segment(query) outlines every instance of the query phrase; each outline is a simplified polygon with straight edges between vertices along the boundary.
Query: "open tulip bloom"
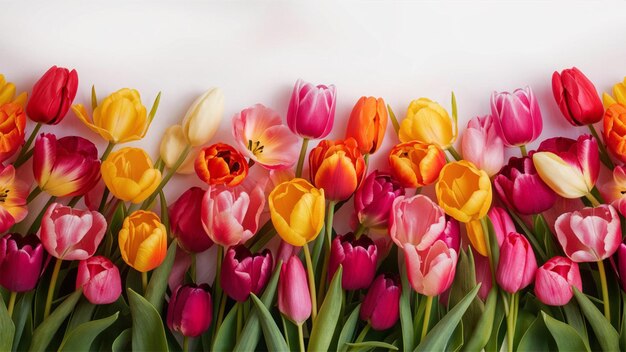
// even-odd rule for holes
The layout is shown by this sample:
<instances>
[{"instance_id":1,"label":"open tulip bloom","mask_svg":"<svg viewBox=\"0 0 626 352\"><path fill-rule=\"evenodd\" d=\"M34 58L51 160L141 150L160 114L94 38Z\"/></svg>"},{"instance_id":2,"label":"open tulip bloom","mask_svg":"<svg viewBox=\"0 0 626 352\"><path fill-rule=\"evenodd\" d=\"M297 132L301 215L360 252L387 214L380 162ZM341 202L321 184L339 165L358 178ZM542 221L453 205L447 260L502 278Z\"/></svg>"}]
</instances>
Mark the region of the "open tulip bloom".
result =
<instances>
[{"instance_id":1,"label":"open tulip bloom","mask_svg":"<svg viewBox=\"0 0 626 352\"><path fill-rule=\"evenodd\" d=\"M463 111L465 120L459 122L454 94L450 111L425 97L409 102L405 117L399 122L381 97L363 96L355 102L339 100L335 84L316 85L298 80L282 106L230 106L221 88L205 89L161 137L157 156L137 146L116 145L145 138L161 97L148 111L136 89L122 88L99 101L92 87L91 109L79 98L87 92L76 71L53 65L26 93L0 75L0 351L30 350L279 351L325 351L380 350L427 351L625 350L626 334L626 229L626 166L612 163L626 161L626 81L620 81L601 100L591 79L576 68L558 70L544 81L552 90L554 101L540 101L530 88L491 94L490 110ZM563 115L572 131L586 124L591 132L574 138L541 135L544 122L539 106L550 104ZM84 136L66 135L65 124L73 120L89 127ZM383 145L390 118L395 130L395 140ZM334 113L352 107L349 116L338 117ZM224 111L241 111L224 122ZM167 183L185 173L175 188ZM97 143L93 131L109 144ZM526 151L532 141L539 148ZM504 152L513 145L521 151ZM220 134L226 126L233 134Z\"/></svg>"}]
</instances>

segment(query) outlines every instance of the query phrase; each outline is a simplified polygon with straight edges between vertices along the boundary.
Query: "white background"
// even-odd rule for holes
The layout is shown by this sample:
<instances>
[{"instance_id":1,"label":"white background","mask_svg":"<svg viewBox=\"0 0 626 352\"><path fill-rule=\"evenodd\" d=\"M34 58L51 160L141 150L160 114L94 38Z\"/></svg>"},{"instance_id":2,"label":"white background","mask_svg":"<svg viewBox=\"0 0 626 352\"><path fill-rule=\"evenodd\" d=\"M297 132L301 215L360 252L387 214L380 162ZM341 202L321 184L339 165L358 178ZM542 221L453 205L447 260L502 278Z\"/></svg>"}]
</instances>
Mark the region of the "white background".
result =
<instances>
[{"instance_id":1,"label":"white background","mask_svg":"<svg viewBox=\"0 0 626 352\"><path fill-rule=\"evenodd\" d=\"M140 90L145 105L149 107L158 91L163 91L160 109L145 139L131 144L143 146L156 160L161 135L168 126L179 121L194 98L210 87L219 86L224 90L226 101L225 116L216 140L231 142L230 123L233 114L255 103L262 103L285 115L293 83L298 77L314 83L335 84L338 90L336 122L330 138L343 138L348 113L361 95L382 96L401 119L410 100L424 96L440 102L449 109L449 91L454 90L458 100L461 131L470 117L489 113L489 96L493 90L510 90L529 84L538 96L544 118L544 137L559 135L575 136L583 131L571 127L559 113L551 93L551 73L576 65L593 81L601 93L626 76L626 4L598 2L525 3L503 4L496 2L469 3L351 2L322 3L266 2L197 3L193 2L47 2L39 4L14 1L2 4L0 15L0 71L21 90L28 90L40 75L53 64L78 70L80 84L76 102L89 104L90 85L95 84L100 98L124 86ZM71 112L54 132L60 135L80 133L105 148L100 138L83 127ZM389 123L385 146L372 159L375 167L386 168L385 154L397 140ZM196 181L194 176L175 178L169 189L170 198Z\"/></svg>"}]
</instances>

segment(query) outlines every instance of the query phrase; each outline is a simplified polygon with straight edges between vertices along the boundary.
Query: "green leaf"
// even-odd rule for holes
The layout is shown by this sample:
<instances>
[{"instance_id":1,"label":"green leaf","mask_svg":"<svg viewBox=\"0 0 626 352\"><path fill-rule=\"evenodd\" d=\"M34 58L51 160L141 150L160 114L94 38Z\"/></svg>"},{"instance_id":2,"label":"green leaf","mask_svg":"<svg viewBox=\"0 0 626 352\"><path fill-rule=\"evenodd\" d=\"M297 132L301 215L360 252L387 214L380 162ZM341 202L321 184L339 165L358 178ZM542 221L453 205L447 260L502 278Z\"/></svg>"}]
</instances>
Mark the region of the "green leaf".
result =
<instances>
[{"instance_id":1,"label":"green leaf","mask_svg":"<svg viewBox=\"0 0 626 352\"><path fill-rule=\"evenodd\" d=\"M92 111L96 109L98 105L97 96L96 94L95 85L92 85L91 96L91 101Z\"/></svg>"},{"instance_id":2,"label":"green leaf","mask_svg":"<svg viewBox=\"0 0 626 352\"><path fill-rule=\"evenodd\" d=\"M229 312L224 319L218 330L213 343L212 350L215 351L232 351L234 347L236 342L237 316L237 306L235 305ZM236 304L242 304L241 302Z\"/></svg>"},{"instance_id":3,"label":"green leaf","mask_svg":"<svg viewBox=\"0 0 626 352\"><path fill-rule=\"evenodd\" d=\"M281 319L286 342L290 350L299 350L299 343L298 328L296 324L291 321L281 314Z\"/></svg>"},{"instance_id":4,"label":"green leaf","mask_svg":"<svg viewBox=\"0 0 626 352\"><path fill-rule=\"evenodd\" d=\"M148 116L148 126L150 125L154 117L155 116L159 106L161 96L161 92L160 91L156 97Z\"/></svg>"},{"instance_id":5,"label":"green leaf","mask_svg":"<svg viewBox=\"0 0 626 352\"><path fill-rule=\"evenodd\" d=\"M454 352L459 351L462 347L464 343L464 324L463 320L461 320L452 334L448 342L446 347L446 351Z\"/></svg>"},{"instance_id":6,"label":"green leaf","mask_svg":"<svg viewBox=\"0 0 626 352\"><path fill-rule=\"evenodd\" d=\"M119 315L119 312L105 318L86 322L80 325L71 331L70 334L65 337L58 351L72 351L85 350L90 348L93 341L99 334L113 324L117 319Z\"/></svg>"},{"instance_id":7,"label":"green leaf","mask_svg":"<svg viewBox=\"0 0 626 352\"><path fill-rule=\"evenodd\" d=\"M161 221L169 233L170 225L169 215L167 201L163 191L161 191L163 190L159 191L160 207L161 210L160 215Z\"/></svg>"},{"instance_id":8,"label":"green leaf","mask_svg":"<svg viewBox=\"0 0 626 352\"><path fill-rule=\"evenodd\" d=\"M350 343L346 343L347 346L351 347L351 350L368 350L374 348L380 348L397 351L398 347L388 343L380 341L363 341L365 342Z\"/></svg>"},{"instance_id":9,"label":"green leaf","mask_svg":"<svg viewBox=\"0 0 626 352\"><path fill-rule=\"evenodd\" d=\"M504 306L503 301L498 299L496 307L494 322L493 326L491 330L491 335L487 344L484 349L487 351L494 351L499 350L499 346L501 346L505 334L504 333L505 328L504 328L503 324L505 316L505 310ZM524 311L520 309L520 316L523 316Z\"/></svg>"},{"instance_id":10,"label":"green leaf","mask_svg":"<svg viewBox=\"0 0 626 352\"><path fill-rule=\"evenodd\" d=\"M567 324L571 326L576 330L583 340L588 342L588 337L586 324L578 305L575 300L570 300L570 302L562 307L566 318Z\"/></svg>"},{"instance_id":11,"label":"green leaf","mask_svg":"<svg viewBox=\"0 0 626 352\"><path fill-rule=\"evenodd\" d=\"M440 351L444 350L450 337L464 314L476 296L480 287L480 283L469 293L436 324L414 351Z\"/></svg>"},{"instance_id":12,"label":"green leaf","mask_svg":"<svg viewBox=\"0 0 626 352\"><path fill-rule=\"evenodd\" d=\"M517 347L517 351L534 351L538 352L543 351L550 351L555 350L550 345L552 338L542 318L539 315L533 322L523 335Z\"/></svg>"},{"instance_id":13,"label":"green leaf","mask_svg":"<svg viewBox=\"0 0 626 352\"><path fill-rule=\"evenodd\" d=\"M454 120L455 126L458 122L458 114L456 98L454 92L451 92L451 102L452 112L452 116Z\"/></svg>"},{"instance_id":14,"label":"green leaf","mask_svg":"<svg viewBox=\"0 0 626 352\"><path fill-rule=\"evenodd\" d=\"M145 298L153 305L157 312L160 312L164 301L164 296L167 288L169 275L173 266L176 252L177 243L175 239L170 245L165 259L160 266L153 270L151 277L146 289Z\"/></svg>"},{"instance_id":15,"label":"green leaf","mask_svg":"<svg viewBox=\"0 0 626 352\"><path fill-rule=\"evenodd\" d=\"M604 316L590 300L576 288L572 287L576 299L583 313L590 324L602 349L606 351L615 351L619 350L619 335L610 323L606 320Z\"/></svg>"},{"instance_id":16,"label":"green leaf","mask_svg":"<svg viewBox=\"0 0 626 352\"><path fill-rule=\"evenodd\" d=\"M37 328L34 332L31 344L28 351L44 351L62 324L73 310L82 295L82 289L79 289L67 297Z\"/></svg>"},{"instance_id":17,"label":"green leaf","mask_svg":"<svg viewBox=\"0 0 626 352\"><path fill-rule=\"evenodd\" d=\"M546 326L550 332L556 343L559 351L590 351L590 347L582 339L575 329L567 324L553 318L542 311L541 314L544 320Z\"/></svg>"},{"instance_id":18,"label":"green leaf","mask_svg":"<svg viewBox=\"0 0 626 352\"><path fill-rule=\"evenodd\" d=\"M143 297L129 288L127 292L132 318L132 346L133 350L153 351L167 351L168 349L165 333L161 317L153 305Z\"/></svg>"},{"instance_id":19,"label":"green leaf","mask_svg":"<svg viewBox=\"0 0 626 352\"><path fill-rule=\"evenodd\" d=\"M0 296L0 351L11 351L13 343L15 328L13 321L9 315L3 299Z\"/></svg>"},{"instance_id":20,"label":"green leaf","mask_svg":"<svg viewBox=\"0 0 626 352\"><path fill-rule=\"evenodd\" d=\"M626 294L623 293L625 292L621 292L621 296L623 304L624 309L623 309L621 322L620 341L620 348L622 351L626 350Z\"/></svg>"},{"instance_id":21,"label":"green leaf","mask_svg":"<svg viewBox=\"0 0 626 352\"><path fill-rule=\"evenodd\" d=\"M358 304L353 310L345 322L338 339L337 348L338 351L346 351L348 346L344 344L352 341L358 321L361 304Z\"/></svg>"},{"instance_id":22,"label":"green leaf","mask_svg":"<svg viewBox=\"0 0 626 352\"><path fill-rule=\"evenodd\" d=\"M251 292L250 297L254 303L258 313L260 314L260 319L261 325L267 346L270 351L288 351L289 349L286 342L273 318L261 300Z\"/></svg>"},{"instance_id":23,"label":"green leaf","mask_svg":"<svg viewBox=\"0 0 626 352\"><path fill-rule=\"evenodd\" d=\"M314 322L309 341L309 351L325 351L329 349L338 321L341 310L343 298L343 293L341 285L342 271L342 266L340 265L331 282L327 293L318 315Z\"/></svg>"},{"instance_id":24,"label":"green leaf","mask_svg":"<svg viewBox=\"0 0 626 352\"><path fill-rule=\"evenodd\" d=\"M467 252L462 250L459 253L459 258L455 275L448 299L448 307L453 307L469 292L476 286L475 267L472 251L468 249ZM484 303L476 296L463 316L464 338L469 340L476 325L483 315L484 308Z\"/></svg>"},{"instance_id":25,"label":"green leaf","mask_svg":"<svg viewBox=\"0 0 626 352\"><path fill-rule=\"evenodd\" d=\"M132 328L128 328L121 332L117 338L114 341L112 345L112 351L115 352L121 352L128 351L131 343L132 337Z\"/></svg>"},{"instance_id":26,"label":"green leaf","mask_svg":"<svg viewBox=\"0 0 626 352\"><path fill-rule=\"evenodd\" d=\"M72 332L75 328L82 324L86 322L91 321L93 313L96 307L96 306L92 304L83 296L79 301L73 312L68 325L65 331L65 336Z\"/></svg>"},{"instance_id":27,"label":"green leaf","mask_svg":"<svg viewBox=\"0 0 626 352\"><path fill-rule=\"evenodd\" d=\"M412 291L411 286L409 283L405 266L401 266L401 270L402 290L399 304L400 312L400 318L403 346L403 352L413 351L415 342L414 329L411 313L411 307L410 303Z\"/></svg>"},{"instance_id":28,"label":"green leaf","mask_svg":"<svg viewBox=\"0 0 626 352\"><path fill-rule=\"evenodd\" d=\"M32 303L34 295L33 290L24 294L21 299L19 299L15 307L13 314L13 320L15 327L14 343L12 351L16 351L22 339L22 336L25 329L27 320L32 317ZM29 327L32 334L32 323Z\"/></svg>"},{"instance_id":29,"label":"green leaf","mask_svg":"<svg viewBox=\"0 0 626 352\"><path fill-rule=\"evenodd\" d=\"M480 351L486 346L491 336L494 323L495 316L498 298L498 291L496 287L492 287L487 298L484 311L477 323L468 341L463 347L463 351Z\"/></svg>"}]
</instances>

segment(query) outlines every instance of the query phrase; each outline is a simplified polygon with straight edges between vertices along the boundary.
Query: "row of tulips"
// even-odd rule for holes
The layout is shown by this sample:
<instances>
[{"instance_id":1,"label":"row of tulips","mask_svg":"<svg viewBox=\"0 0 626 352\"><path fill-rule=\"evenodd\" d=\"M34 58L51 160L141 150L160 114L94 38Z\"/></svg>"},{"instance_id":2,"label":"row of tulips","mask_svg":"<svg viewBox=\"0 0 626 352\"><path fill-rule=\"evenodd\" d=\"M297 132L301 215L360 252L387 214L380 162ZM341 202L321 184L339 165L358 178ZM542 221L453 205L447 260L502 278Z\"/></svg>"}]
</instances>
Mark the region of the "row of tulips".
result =
<instances>
[{"instance_id":1,"label":"row of tulips","mask_svg":"<svg viewBox=\"0 0 626 352\"><path fill-rule=\"evenodd\" d=\"M382 98L360 97L350 114L343 140L325 140L335 125L336 87L296 81L287 111L286 126L279 112L258 103L232 116L232 143L213 140L223 118L225 97L219 88L211 88L192 103L180 123L165 130L156 162L145 150L121 145L145 137L159 107L160 93L148 111L136 89L123 88L99 101L92 86L91 112L74 101L79 84L76 71L53 66L33 85L29 98L0 75L0 298L0 350L256 350L338 351L379 349L412 351L447 350L616 350L626 348L626 284L626 246L622 229L626 208L626 129L626 80L601 99L591 81L576 67L553 73L553 96L564 118L573 126L588 126L590 132L573 139L558 137L544 139L534 151L526 148L541 136L544 121L537 99L530 87L492 94L490 114L471 118L459 139L457 100L452 93L450 114L443 106L425 97L413 100L401 122ZM40 133L40 127L61 124L69 112L108 144L101 152L89 138ZM202 187L191 187L169 204L162 190L177 173L196 174ZM334 214L347 203L353 204L349 233L334 232ZM391 150L380 151L389 121L398 135ZM388 167L377 171L367 167L375 154L384 154ZM44 193L50 199L38 210L31 202ZM505 159L506 148L519 148L520 155ZM433 187L435 198L420 193ZM601 137L593 125L602 122ZM27 119L33 121L26 138ZM36 215L25 225L28 212Z\"/></svg>"}]
</instances>

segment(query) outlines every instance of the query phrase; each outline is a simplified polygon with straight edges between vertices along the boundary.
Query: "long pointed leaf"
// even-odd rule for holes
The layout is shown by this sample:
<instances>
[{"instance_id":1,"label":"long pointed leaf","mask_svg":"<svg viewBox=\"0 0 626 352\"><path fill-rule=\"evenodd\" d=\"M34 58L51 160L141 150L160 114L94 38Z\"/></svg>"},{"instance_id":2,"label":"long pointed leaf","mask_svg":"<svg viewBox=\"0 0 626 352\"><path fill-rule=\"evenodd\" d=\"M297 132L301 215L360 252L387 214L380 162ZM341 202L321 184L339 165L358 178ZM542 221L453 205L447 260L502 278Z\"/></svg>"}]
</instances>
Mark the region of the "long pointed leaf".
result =
<instances>
[{"instance_id":1,"label":"long pointed leaf","mask_svg":"<svg viewBox=\"0 0 626 352\"><path fill-rule=\"evenodd\" d=\"M11 318L8 313L7 309L1 296L0 299L0 351L11 351L13 343L14 336L15 330L15 326Z\"/></svg>"},{"instance_id":2,"label":"long pointed leaf","mask_svg":"<svg viewBox=\"0 0 626 352\"><path fill-rule=\"evenodd\" d=\"M410 302L412 290L408 280L405 267L402 265L401 271L402 289L399 306L400 308L400 318L403 346L403 351L408 352L413 350L415 342L413 320L411 314L411 307Z\"/></svg>"},{"instance_id":3,"label":"long pointed leaf","mask_svg":"<svg viewBox=\"0 0 626 352\"><path fill-rule=\"evenodd\" d=\"M169 248L165 259L161 265L153 271L148 285L146 289L145 298L153 305L157 312L160 312L164 301L164 297L167 287L169 275L173 266L175 257L177 244L176 241L172 241Z\"/></svg>"},{"instance_id":4,"label":"long pointed leaf","mask_svg":"<svg viewBox=\"0 0 626 352\"><path fill-rule=\"evenodd\" d=\"M162 320L161 317L153 305L143 297L129 288L127 291L132 319L132 346L133 350L146 351L167 351L168 347Z\"/></svg>"},{"instance_id":5,"label":"long pointed leaf","mask_svg":"<svg viewBox=\"0 0 626 352\"><path fill-rule=\"evenodd\" d=\"M271 351L288 351L289 349L286 342L273 318L261 300L252 293L251 292L250 297L260 315L261 326L263 331L268 348Z\"/></svg>"},{"instance_id":6,"label":"long pointed leaf","mask_svg":"<svg viewBox=\"0 0 626 352\"><path fill-rule=\"evenodd\" d=\"M590 351L590 348L587 343L583 341L581 337L575 329L567 324L553 318L542 311L541 313L545 324L557 344L559 351Z\"/></svg>"},{"instance_id":7,"label":"long pointed leaf","mask_svg":"<svg viewBox=\"0 0 626 352\"><path fill-rule=\"evenodd\" d=\"M82 289L79 289L66 298L37 328L34 332L32 341L30 346L29 351L43 351L45 350L59 328L73 310L82 294Z\"/></svg>"},{"instance_id":8,"label":"long pointed leaf","mask_svg":"<svg viewBox=\"0 0 626 352\"><path fill-rule=\"evenodd\" d=\"M615 351L619 350L619 335L610 323L606 320L604 316L592 302L582 293L577 288L572 287L576 299L581 308L581 309L587 320L590 324L602 349L606 351Z\"/></svg>"},{"instance_id":9,"label":"long pointed leaf","mask_svg":"<svg viewBox=\"0 0 626 352\"><path fill-rule=\"evenodd\" d=\"M21 341L28 319L32 317L32 305L34 294L33 290L24 294L21 299L19 299L14 310L13 315L13 321L15 325L15 329L14 342L12 351L17 351L19 345ZM32 324L28 327L32 329ZM32 334L32 330L28 330L31 331Z\"/></svg>"},{"instance_id":10,"label":"long pointed leaf","mask_svg":"<svg viewBox=\"0 0 626 352\"><path fill-rule=\"evenodd\" d=\"M463 347L463 351L480 351L486 346L491 336L494 323L498 297L498 291L496 287L493 287L489 293L486 302L484 311L476 325L469 340L467 342Z\"/></svg>"},{"instance_id":11,"label":"long pointed leaf","mask_svg":"<svg viewBox=\"0 0 626 352\"><path fill-rule=\"evenodd\" d=\"M339 336L337 346L337 351L346 351L348 346L345 344L352 341L358 321L361 304L358 304L354 309L344 324Z\"/></svg>"},{"instance_id":12,"label":"long pointed leaf","mask_svg":"<svg viewBox=\"0 0 626 352\"><path fill-rule=\"evenodd\" d=\"M63 341L58 351L74 351L90 349L92 343L97 336L115 322L119 315L119 311L109 317L101 319L86 322L75 328Z\"/></svg>"},{"instance_id":13,"label":"long pointed leaf","mask_svg":"<svg viewBox=\"0 0 626 352\"><path fill-rule=\"evenodd\" d=\"M332 280L325 298L318 315L314 322L309 341L309 351L326 351L329 349L340 314L343 298L343 291L341 286L342 270L342 266L340 265Z\"/></svg>"},{"instance_id":14,"label":"long pointed leaf","mask_svg":"<svg viewBox=\"0 0 626 352\"><path fill-rule=\"evenodd\" d=\"M234 347L236 342L237 316L237 308L235 305L229 312L224 319L218 330L212 347L212 351L222 352L220 351L232 351Z\"/></svg>"}]
</instances>

